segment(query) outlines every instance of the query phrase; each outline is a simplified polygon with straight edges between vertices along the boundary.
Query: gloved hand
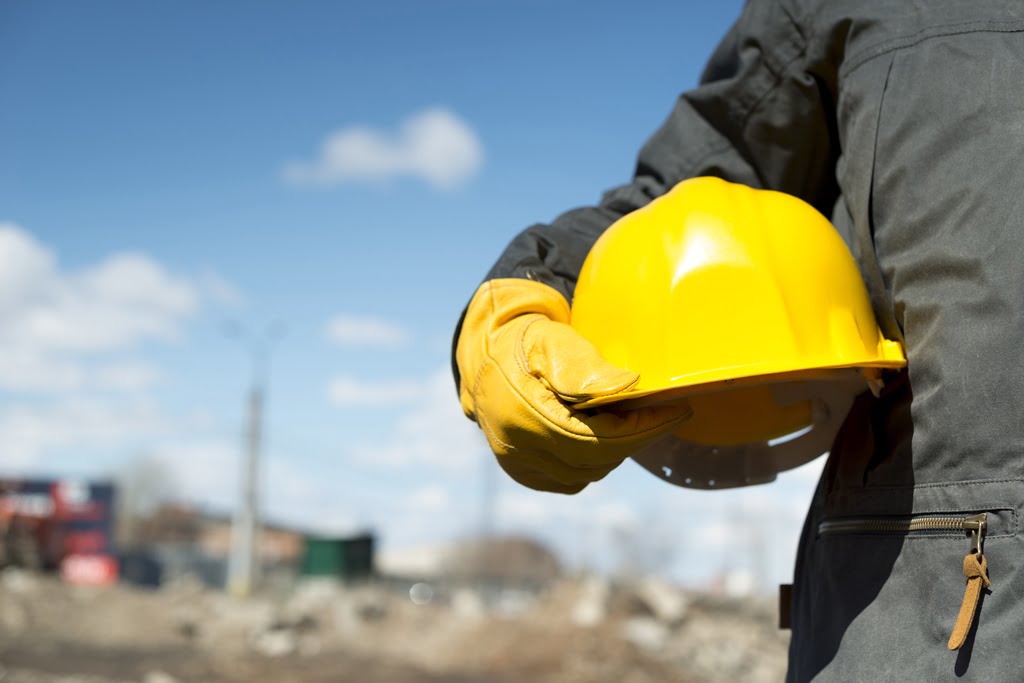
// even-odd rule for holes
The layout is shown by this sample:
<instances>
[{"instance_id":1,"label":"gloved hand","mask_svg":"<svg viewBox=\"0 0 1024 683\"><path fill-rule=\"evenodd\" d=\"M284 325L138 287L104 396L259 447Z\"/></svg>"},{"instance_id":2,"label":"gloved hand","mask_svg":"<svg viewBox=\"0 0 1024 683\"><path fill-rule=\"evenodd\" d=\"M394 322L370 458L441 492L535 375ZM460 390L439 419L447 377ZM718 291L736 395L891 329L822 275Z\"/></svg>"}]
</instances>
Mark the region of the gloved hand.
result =
<instances>
[{"instance_id":1,"label":"gloved hand","mask_svg":"<svg viewBox=\"0 0 1024 683\"><path fill-rule=\"evenodd\" d=\"M592 345L569 326L570 308L562 294L547 285L524 279L497 279L484 282L469 304L456 349L456 361L461 374L460 399L465 414L479 423L502 468L515 480L531 488L573 494L605 476L631 453L682 423L692 413L685 403L626 411L605 408L600 411L574 409L573 404L625 391L636 383L640 376L604 361Z\"/></svg>"}]
</instances>

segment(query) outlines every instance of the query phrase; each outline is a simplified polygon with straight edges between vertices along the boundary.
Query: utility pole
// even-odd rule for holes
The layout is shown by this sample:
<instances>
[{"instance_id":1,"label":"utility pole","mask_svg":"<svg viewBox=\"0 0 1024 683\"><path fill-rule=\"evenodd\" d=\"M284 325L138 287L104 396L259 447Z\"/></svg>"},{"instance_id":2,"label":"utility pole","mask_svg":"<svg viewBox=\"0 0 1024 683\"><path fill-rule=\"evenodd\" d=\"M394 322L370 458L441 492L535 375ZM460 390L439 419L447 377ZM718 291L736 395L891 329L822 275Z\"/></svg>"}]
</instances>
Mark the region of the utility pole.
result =
<instances>
[{"instance_id":1,"label":"utility pole","mask_svg":"<svg viewBox=\"0 0 1024 683\"><path fill-rule=\"evenodd\" d=\"M283 328L280 324L268 326L263 335L253 335L236 322L226 326L226 335L239 340L248 347L252 358L252 383L247 400L247 423L244 454L241 471L241 488L239 502L233 518L228 574L228 591L239 598L250 595L258 579L259 568L260 492L260 483L264 396L268 377L269 351L270 344L283 336Z\"/></svg>"},{"instance_id":2,"label":"utility pole","mask_svg":"<svg viewBox=\"0 0 1024 683\"><path fill-rule=\"evenodd\" d=\"M488 587L487 582L488 574L494 570L494 558L492 557L495 537L495 491L497 482L495 477L497 466L490 453L486 452L483 459L481 497L479 538L475 555L475 566L472 573L472 580L478 583L481 594L486 598L488 594Z\"/></svg>"}]
</instances>

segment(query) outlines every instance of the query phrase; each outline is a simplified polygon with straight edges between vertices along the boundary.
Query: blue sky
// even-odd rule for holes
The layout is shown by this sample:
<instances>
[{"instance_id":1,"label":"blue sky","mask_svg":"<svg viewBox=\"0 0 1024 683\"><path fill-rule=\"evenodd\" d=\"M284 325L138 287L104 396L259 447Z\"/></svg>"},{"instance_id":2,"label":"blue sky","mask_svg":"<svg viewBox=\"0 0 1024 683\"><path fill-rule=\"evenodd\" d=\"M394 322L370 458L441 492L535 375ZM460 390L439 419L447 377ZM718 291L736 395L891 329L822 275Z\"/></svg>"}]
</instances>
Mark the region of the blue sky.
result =
<instances>
[{"instance_id":1,"label":"blue sky","mask_svg":"<svg viewBox=\"0 0 1024 683\"><path fill-rule=\"evenodd\" d=\"M279 320L288 331L273 347L267 445L267 508L278 519L330 532L373 526L388 550L441 541L479 528L480 482L489 464L483 440L460 414L446 369L451 331L462 307L506 242L524 226L597 199L602 191L629 178L638 147L663 119L679 92L694 85L709 53L739 11L741 3L473 2L284 3L9 2L0 5L0 260L0 405L0 471L95 476L119 472L141 457L156 458L168 469L179 496L219 506L233 502L249 357L241 344L224 337L224 321L237 320L253 331ZM768 580L784 578L816 466L750 492L704 494L673 489L630 463L575 499L534 493L498 476L496 527L539 534L562 547L569 562L616 563L614 538L633 528L653 528L679 546L669 569L679 579L699 583L724 568L768 563ZM736 539L769 509L781 522L762 534L781 549L765 561L751 542ZM694 544L719 552L711 566L688 561Z\"/></svg>"}]
</instances>

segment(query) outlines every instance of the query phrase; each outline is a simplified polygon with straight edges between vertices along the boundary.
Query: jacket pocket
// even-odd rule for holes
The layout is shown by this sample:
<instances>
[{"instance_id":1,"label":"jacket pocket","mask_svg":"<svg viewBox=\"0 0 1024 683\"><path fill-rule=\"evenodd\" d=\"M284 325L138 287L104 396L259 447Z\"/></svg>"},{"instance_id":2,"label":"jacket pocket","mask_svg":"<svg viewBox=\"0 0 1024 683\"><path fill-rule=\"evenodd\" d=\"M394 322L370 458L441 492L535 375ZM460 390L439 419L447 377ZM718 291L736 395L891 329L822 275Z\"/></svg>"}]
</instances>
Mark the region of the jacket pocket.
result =
<instances>
[{"instance_id":1,"label":"jacket pocket","mask_svg":"<svg viewBox=\"0 0 1024 683\"><path fill-rule=\"evenodd\" d=\"M817 538L843 536L900 536L904 541L960 537L965 539L965 552L962 562L962 570L966 584L947 643L948 650L957 650L963 646L973 626L982 592L991 586L988 571L988 561L984 554L984 543L991 527L995 534L1005 535L1009 529L1017 527L1013 509L1005 508L968 513L927 514L908 516L833 517L822 520L817 527Z\"/></svg>"},{"instance_id":2,"label":"jacket pocket","mask_svg":"<svg viewBox=\"0 0 1024 683\"><path fill-rule=\"evenodd\" d=\"M1020 534L1019 521L1024 512L1024 479L987 479L898 486L844 487L825 493L810 514L795 575L791 653L792 680L839 681L864 680L950 680L970 672L971 680L1020 680L1019 671L1024 670L1024 607L1020 586L1024 585L1024 534Z\"/></svg>"}]
</instances>

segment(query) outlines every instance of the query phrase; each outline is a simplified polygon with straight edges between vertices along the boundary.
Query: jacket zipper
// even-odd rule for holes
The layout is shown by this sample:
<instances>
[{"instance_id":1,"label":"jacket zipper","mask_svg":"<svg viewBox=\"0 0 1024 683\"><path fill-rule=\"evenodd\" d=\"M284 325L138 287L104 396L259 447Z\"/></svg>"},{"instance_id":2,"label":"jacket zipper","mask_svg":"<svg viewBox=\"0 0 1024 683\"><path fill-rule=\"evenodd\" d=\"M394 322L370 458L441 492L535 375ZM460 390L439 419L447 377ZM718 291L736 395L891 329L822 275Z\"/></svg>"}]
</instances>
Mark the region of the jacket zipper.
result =
<instances>
[{"instance_id":1,"label":"jacket zipper","mask_svg":"<svg viewBox=\"0 0 1024 683\"><path fill-rule=\"evenodd\" d=\"M970 547L963 561L963 572L967 583L955 624L947 645L950 650L957 650L963 645L974 621L981 590L991 585L987 573L987 562L982 551L983 540L988 528L988 513L959 516L925 516L902 518L854 518L827 520L820 523L818 527L819 535L867 533L883 533L902 534L935 531L960 531L970 534Z\"/></svg>"},{"instance_id":2,"label":"jacket zipper","mask_svg":"<svg viewBox=\"0 0 1024 683\"><path fill-rule=\"evenodd\" d=\"M975 515L965 516L926 516L903 518L854 518L827 520L820 523L818 527L819 535L850 533L907 533L933 531L961 531L971 533L971 552L981 552L982 539L987 531L987 512Z\"/></svg>"}]
</instances>

